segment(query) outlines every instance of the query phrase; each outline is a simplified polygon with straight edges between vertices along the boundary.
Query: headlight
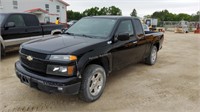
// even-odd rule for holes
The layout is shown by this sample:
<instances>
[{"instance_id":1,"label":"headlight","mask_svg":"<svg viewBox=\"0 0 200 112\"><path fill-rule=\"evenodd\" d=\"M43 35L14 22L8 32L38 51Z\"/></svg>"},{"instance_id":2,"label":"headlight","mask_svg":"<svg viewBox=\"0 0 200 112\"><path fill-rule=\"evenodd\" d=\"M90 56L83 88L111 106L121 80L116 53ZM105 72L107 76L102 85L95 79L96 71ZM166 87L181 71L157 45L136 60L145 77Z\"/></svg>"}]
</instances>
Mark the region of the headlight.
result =
<instances>
[{"instance_id":1,"label":"headlight","mask_svg":"<svg viewBox=\"0 0 200 112\"><path fill-rule=\"evenodd\" d=\"M55 75L64 76L72 76L74 72L74 66L67 66L53 65L47 65L47 74Z\"/></svg>"},{"instance_id":2,"label":"headlight","mask_svg":"<svg viewBox=\"0 0 200 112\"><path fill-rule=\"evenodd\" d=\"M73 55L51 55L49 59L49 60L60 61L76 61L77 59L77 57Z\"/></svg>"}]
</instances>

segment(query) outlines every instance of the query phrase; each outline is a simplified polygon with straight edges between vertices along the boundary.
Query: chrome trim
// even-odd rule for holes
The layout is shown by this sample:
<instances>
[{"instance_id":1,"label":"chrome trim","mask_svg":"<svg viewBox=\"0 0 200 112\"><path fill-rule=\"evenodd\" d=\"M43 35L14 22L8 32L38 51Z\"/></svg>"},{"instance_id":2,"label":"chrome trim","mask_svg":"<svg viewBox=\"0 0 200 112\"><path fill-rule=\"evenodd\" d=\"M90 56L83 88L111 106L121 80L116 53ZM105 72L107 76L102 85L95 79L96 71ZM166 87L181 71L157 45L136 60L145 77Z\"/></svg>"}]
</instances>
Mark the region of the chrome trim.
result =
<instances>
[{"instance_id":1,"label":"chrome trim","mask_svg":"<svg viewBox=\"0 0 200 112\"><path fill-rule=\"evenodd\" d=\"M137 44L138 42L139 41L134 41L133 44Z\"/></svg>"},{"instance_id":2,"label":"chrome trim","mask_svg":"<svg viewBox=\"0 0 200 112\"><path fill-rule=\"evenodd\" d=\"M56 32L61 33L62 33L62 30L58 29L54 29L56 30L51 31L51 35L54 35L54 33L58 33Z\"/></svg>"},{"instance_id":3,"label":"chrome trim","mask_svg":"<svg viewBox=\"0 0 200 112\"><path fill-rule=\"evenodd\" d=\"M5 48L7 46L18 45L31 40L38 39L40 38L51 37L51 35L41 35L39 36L34 36L22 38L14 39L4 40ZM1 37L0 40L1 42Z\"/></svg>"},{"instance_id":4,"label":"chrome trim","mask_svg":"<svg viewBox=\"0 0 200 112\"><path fill-rule=\"evenodd\" d=\"M1 35L0 36L0 42L2 45L4 49L5 47L4 41Z\"/></svg>"}]
</instances>

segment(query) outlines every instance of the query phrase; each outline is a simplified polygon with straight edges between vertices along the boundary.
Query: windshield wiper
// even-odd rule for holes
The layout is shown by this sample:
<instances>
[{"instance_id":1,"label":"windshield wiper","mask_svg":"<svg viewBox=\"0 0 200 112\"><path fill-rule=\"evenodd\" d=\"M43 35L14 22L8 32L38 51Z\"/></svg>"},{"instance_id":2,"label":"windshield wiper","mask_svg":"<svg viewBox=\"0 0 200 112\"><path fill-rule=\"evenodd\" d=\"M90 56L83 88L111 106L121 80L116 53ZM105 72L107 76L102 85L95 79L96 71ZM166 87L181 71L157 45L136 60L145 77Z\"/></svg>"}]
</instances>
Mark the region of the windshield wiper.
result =
<instances>
[{"instance_id":1,"label":"windshield wiper","mask_svg":"<svg viewBox=\"0 0 200 112\"><path fill-rule=\"evenodd\" d=\"M76 34L67 32L65 34L74 36Z\"/></svg>"},{"instance_id":2,"label":"windshield wiper","mask_svg":"<svg viewBox=\"0 0 200 112\"><path fill-rule=\"evenodd\" d=\"M78 35L81 36L90 38L94 38L95 37L83 34Z\"/></svg>"},{"instance_id":3,"label":"windshield wiper","mask_svg":"<svg viewBox=\"0 0 200 112\"><path fill-rule=\"evenodd\" d=\"M75 36L81 36L91 38L95 38L95 37L83 34L76 34L68 32L67 32L64 34Z\"/></svg>"}]
</instances>

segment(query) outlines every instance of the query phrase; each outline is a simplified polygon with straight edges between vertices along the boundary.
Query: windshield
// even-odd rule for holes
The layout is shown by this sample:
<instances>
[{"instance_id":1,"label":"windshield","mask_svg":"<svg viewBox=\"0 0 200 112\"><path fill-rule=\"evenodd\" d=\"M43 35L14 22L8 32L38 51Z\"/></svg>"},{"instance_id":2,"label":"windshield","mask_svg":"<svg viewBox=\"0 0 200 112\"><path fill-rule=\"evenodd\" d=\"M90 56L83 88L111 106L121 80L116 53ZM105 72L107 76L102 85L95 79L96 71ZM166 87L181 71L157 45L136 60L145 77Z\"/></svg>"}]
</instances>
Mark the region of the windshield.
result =
<instances>
[{"instance_id":1,"label":"windshield","mask_svg":"<svg viewBox=\"0 0 200 112\"><path fill-rule=\"evenodd\" d=\"M98 38L106 38L110 35L113 28L116 22L116 20L112 19L95 18L84 18L82 19L75 24L66 31L69 34L77 35L81 35L88 36Z\"/></svg>"},{"instance_id":2,"label":"windshield","mask_svg":"<svg viewBox=\"0 0 200 112\"><path fill-rule=\"evenodd\" d=\"M1 14L0 15L0 27L5 17L5 15Z\"/></svg>"}]
</instances>

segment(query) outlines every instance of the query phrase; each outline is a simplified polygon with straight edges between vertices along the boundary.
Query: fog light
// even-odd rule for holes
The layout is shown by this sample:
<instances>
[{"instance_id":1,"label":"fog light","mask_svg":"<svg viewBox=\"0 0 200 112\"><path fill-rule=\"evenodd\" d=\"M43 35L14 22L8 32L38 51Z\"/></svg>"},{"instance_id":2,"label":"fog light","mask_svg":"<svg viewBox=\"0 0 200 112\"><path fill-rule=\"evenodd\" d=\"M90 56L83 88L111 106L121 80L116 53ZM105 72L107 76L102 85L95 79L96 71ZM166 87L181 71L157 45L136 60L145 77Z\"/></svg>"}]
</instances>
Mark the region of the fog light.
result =
<instances>
[{"instance_id":1,"label":"fog light","mask_svg":"<svg viewBox=\"0 0 200 112\"><path fill-rule=\"evenodd\" d=\"M62 87L58 87L59 92L60 91L63 91L63 88Z\"/></svg>"}]
</instances>

